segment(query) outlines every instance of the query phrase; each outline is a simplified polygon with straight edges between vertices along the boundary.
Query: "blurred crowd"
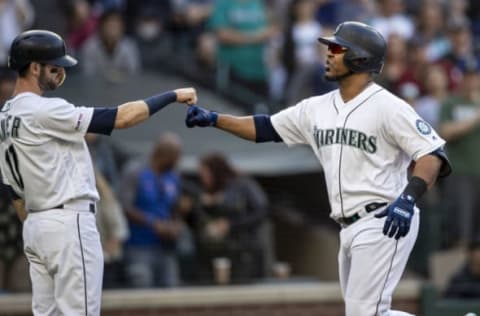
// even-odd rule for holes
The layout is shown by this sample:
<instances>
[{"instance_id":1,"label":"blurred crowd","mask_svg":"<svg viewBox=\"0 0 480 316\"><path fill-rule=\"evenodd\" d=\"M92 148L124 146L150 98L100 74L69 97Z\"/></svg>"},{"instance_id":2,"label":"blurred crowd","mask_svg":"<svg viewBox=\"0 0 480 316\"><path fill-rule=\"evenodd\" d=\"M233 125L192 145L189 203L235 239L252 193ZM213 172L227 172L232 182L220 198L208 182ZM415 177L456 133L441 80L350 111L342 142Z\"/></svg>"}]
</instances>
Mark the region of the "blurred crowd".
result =
<instances>
[{"instance_id":1,"label":"blurred crowd","mask_svg":"<svg viewBox=\"0 0 480 316\"><path fill-rule=\"evenodd\" d=\"M463 79L463 73L478 68L480 27L480 5L475 0L421 0L266 0L169 0L165 1L137 0L0 0L0 23L2 30L0 45L0 64L6 64L9 45L16 34L28 28L46 28L63 35L66 39L71 53L80 60L77 71L89 76L100 76L112 82L125 80L129 74L145 71L169 71L181 74L236 101L248 112L271 112L292 104L311 94L320 94L333 89L335 85L323 79L325 47L318 45L317 37L332 33L339 22L354 19L378 28L388 41L389 47L385 68L378 80L389 89L408 99L435 126L440 121L437 104L459 88Z\"/></svg>"},{"instance_id":2,"label":"blurred crowd","mask_svg":"<svg viewBox=\"0 0 480 316\"><path fill-rule=\"evenodd\" d=\"M16 76L6 68L9 45L15 36L28 28L45 28L63 35L72 54L80 60L73 72L88 77L102 78L113 83L126 80L129 75L146 71L175 73L230 99L247 113L271 113L295 103L308 96L324 93L335 88L335 84L324 80L324 47L316 42L319 36L331 34L338 23L347 20L362 21L378 29L388 41L388 51L383 71L376 81L405 100L448 141L447 150L455 172L424 200L424 210L437 218L440 229L436 236L441 250L456 247L476 249L480 231L480 166L480 72L480 1L471 0L241 0L0 0L0 104L10 96ZM268 222L269 203L266 194L252 178L238 173L221 153L210 153L200 159L197 178L193 180L180 176L175 167L182 154L182 141L175 134L164 134L157 140L147 161L135 161L122 168L115 166L118 160L107 139L92 135L87 137L97 172L97 184L102 200L99 206L98 221L105 252L105 287L131 287L176 286L187 283L206 284L213 281L212 259L228 258L232 265L232 282L247 282L267 275L271 259L266 255L270 248L265 227ZM17 222L0 229L0 289L16 289L23 284L11 285L8 276L21 256L21 231ZM11 209L3 199L0 203L0 225L16 222Z\"/></svg>"}]
</instances>

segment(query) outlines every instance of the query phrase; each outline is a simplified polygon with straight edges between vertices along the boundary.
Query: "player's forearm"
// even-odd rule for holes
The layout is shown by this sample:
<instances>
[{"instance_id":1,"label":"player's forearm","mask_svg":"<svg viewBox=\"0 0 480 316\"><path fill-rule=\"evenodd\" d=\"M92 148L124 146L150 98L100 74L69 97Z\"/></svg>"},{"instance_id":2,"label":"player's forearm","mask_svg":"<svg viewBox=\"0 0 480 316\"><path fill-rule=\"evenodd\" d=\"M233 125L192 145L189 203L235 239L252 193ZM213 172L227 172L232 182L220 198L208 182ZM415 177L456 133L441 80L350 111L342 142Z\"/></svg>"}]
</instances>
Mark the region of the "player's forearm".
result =
<instances>
[{"instance_id":1,"label":"player's forearm","mask_svg":"<svg viewBox=\"0 0 480 316\"><path fill-rule=\"evenodd\" d=\"M16 211L17 215L21 222L24 222L27 217L28 214L25 208L25 204L24 200L20 199L16 199L11 201Z\"/></svg>"},{"instance_id":2,"label":"player's forearm","mask_svg":"<svg viewBox=\"0 0 480 316\"><path fill-rule=\"evenodd\" d=\"M123 104L118 107L117 115L115 120L114 129L122 129L131 127L144 121L149 118L149 109L147 104L142 100L138 100L140 101L136 101L128 102Z\"/></svg>"},{"instance_id":3,"label":"player's forearm","mask_svg":"<svg viewBox=\"0 0 480 316\"><path fill-rule=\"evenodd\" d=\"M256 137L256 131L253 117L249 116L241 117L224 114L219 114L216 124L216 127L237 136L250 141L255 141Z\"/></svg>"},{"instance_id":4,"label":"player's forearm","mask_svg":"<svg viewBox=\"0 0 480 316\"><path fill-rule=\"evenodd\" d=\"M186 88L188 89L178 89L174 91L170 91L141 100L128 102L119 106L116 117L114 128L122 129L134 126L146 120L151 116L169 104L176 101L180 98L179 102L185 102L190 101L191 103L194 96L196 100L196 94L194 90Z\"/></svg>"},{"instance_id":5,"label":"player's forearm","mask_svg":"<svg viewBox=\"0 0 480 316\"><path fill-rule=\"evenodd\" d=\"M193 88L181 88L173 91L169 91L149 97L143 100L128 102L119 106L115 121L114 128L128 128L144 121L171 103L175 102L186 103L191 105L197 102L196 90Z\"/></svg>"},{"instance_id":6,"label":"player's forearm","mask_svg":"<svg viewBox=\"0 0 480 316\"><path fill-rule=\"evenodd\" d=\"M142 100L128 102L123 104L118 107L114 128L122 129L134 126L144 121L167 105L177 100L177 94L173 90L165 93Z\"/></svg>"},{"instance_id":7,"label":"player's forearm","mask_svg":"<svg viewBox=\"0 0 480 316\"><path fill-rule=\"evenodd\" d=\"M420 158L415 162L415 166L412 173L412 177L418 177L423 179L426 183L429 190L434 184L438 176L441 167L443 162L440 158L434 155L427 155Z\"/></svg>"}]
</instances>

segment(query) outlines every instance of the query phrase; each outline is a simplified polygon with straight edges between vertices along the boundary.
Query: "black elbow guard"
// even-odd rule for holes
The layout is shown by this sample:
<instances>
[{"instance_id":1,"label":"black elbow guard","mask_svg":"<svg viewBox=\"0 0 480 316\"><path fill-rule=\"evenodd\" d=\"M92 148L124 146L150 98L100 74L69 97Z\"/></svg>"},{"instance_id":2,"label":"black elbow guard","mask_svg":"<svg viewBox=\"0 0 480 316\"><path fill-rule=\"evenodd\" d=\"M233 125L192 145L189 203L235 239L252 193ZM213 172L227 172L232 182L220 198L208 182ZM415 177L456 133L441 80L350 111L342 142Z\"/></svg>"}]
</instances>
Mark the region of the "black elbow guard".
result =
<instances>
[{"instance_id":1,"label":"black elbow guard","mask_svg":"<svg viewBox=\"0 0 480 316\"><path fill-rule=\"evenodd\" d=\"M442 160L442 165L438 176L439 178L449 176L452 171L451 163L450 162L444 149L443 148L439 148L429 154L434 155L436 156Z\"/></svg>"}]
</instances>

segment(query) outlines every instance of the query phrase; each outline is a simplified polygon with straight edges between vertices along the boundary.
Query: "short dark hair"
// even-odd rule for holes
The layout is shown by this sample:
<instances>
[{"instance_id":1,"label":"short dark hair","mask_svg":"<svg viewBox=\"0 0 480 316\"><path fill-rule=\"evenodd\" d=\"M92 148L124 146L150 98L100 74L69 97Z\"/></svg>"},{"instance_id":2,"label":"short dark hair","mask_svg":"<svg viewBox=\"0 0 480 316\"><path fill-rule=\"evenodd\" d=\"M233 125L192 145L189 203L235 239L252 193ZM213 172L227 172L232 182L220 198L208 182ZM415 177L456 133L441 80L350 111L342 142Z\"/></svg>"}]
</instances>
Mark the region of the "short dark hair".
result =
<instances>
[{"instance_id":1,"label":"short dark hair","mask_svg":"<svg viewBox=\"0 0 480 316\"><path fill-rule=\"evenodd\" d=\"M200 163L209 169L212 175L213 179L213 185L210 193L216 193L224 190L231 181L235 179L238 175L237 171L233 167L222 153L214 152L206 155L201 158Z\"/></svg>"}]
</instances>

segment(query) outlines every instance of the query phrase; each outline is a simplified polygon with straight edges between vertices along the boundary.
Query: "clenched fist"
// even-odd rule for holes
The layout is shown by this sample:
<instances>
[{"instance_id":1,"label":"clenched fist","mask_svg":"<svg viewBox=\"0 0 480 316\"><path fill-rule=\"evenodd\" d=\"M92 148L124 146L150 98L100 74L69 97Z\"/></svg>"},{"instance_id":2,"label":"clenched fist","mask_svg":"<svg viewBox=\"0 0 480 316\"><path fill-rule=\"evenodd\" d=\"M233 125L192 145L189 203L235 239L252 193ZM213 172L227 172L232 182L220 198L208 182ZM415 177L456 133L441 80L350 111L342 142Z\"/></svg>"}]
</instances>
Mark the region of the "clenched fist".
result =
<instances>
[{"instance_id":1,"label":"clenched fist","mask_svg":"<svg viewBox=\"0 0 480 316\"><path fill-rule=\"evenodd\" d=\"M197 102L197 94L195 88L188 87L190 88L182 88L174 90L175 94L176 92L177 97L176 101L182 103L186 103L190 105L196 104Z\"/></svg>"},{"instance_id":2,"label":"clenched fist","mask_svg":"<svg viewBox=\"0 0 480 316\"><path fill-rule=\"evenodd\" d=\"M199 106L194 105L188 108L187 115L185 121L188 128L191 128L197 126L204 127L211 126L215 126L218 118L218 114L216 112L210 111Z\"/></svg>"}]
</instances>

